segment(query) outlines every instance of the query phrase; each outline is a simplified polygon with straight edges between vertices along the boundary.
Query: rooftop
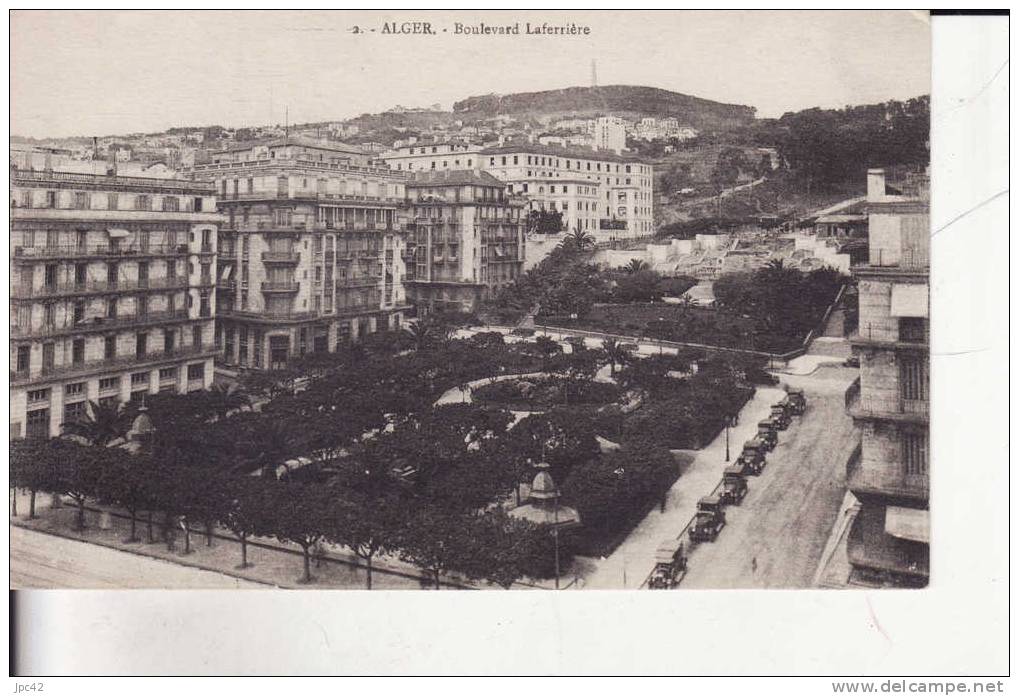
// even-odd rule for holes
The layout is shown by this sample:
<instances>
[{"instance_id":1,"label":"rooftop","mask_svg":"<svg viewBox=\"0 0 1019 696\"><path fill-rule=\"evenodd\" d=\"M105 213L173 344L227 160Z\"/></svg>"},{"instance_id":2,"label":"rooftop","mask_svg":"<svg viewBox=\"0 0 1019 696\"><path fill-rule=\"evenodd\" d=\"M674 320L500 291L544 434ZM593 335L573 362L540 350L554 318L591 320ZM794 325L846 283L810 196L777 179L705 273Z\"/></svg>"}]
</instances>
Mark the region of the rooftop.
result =
<instances>
[{"instance_id":1,"label":"rooftop","mask_svg":"<svg viewBox=\"0 0 1019 696\"><path fill-rule=\"evenodd\" d=\"M101 189L114 188L128 190L154 190L211 195L215 190L211 184L183 179L156 178L52 171L25 170L11 167L11 184L18 184L66 186Z\"/></svg>"},{"instance_id":2,"label":"rooftop","mask_svg":"<svg viewBox=\"0 0 1019 696\"><path fill-rule=\"evenodd\" d=\"M451 170L447 169L439 171L415 172L412 178L407 181L407 187L473 185L505 188L505 183L487 172L474 170Z\"/></svg>"},{"instance_id":3,"label":"rooftop","mask_svg":"<svg viewBox=\"0 0 1019 696\"><path fill-rule=\"evenodd\" d=\"M533 143L515 143L483 149L479 154L484 155L493 155L517 153L525 153L543 155L549 155L567 158L607 161L626 163L633 163L648 164L637 156L618 155L613 152L605 150L596 150L584 148L568 148L552 145L544 145Z\"/></svg>"}]
</instances>

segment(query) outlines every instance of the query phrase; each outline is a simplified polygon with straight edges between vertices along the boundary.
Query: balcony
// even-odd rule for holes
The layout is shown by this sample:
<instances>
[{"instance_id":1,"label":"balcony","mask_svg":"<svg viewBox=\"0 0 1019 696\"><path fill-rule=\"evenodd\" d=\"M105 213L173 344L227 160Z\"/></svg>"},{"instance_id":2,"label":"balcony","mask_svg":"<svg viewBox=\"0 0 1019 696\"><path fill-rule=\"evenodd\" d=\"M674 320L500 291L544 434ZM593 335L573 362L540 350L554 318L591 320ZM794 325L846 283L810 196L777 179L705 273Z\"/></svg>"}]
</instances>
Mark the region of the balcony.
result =
<instances>
[{"instance_id":1,"label":"balcony","mask_svg":"<svg viewBox=\"0 0 1019 696\"><path fill-rule=\"evenodd\" d=\"M323 318L321 314L311 311L269 312L261 311L239 310L220 308L217 313L217 317L245 320L261 323L281 323L313 320Z\"/></svg>"},{"instance_id":2,"label":"balcony","mask_svg":"<svg viewBox=\"0 0 1019 696\"><path fill-rule=\"evenodd\" d=\"M186 309L158 312L149 312L143 315L130 315L115 317L96 317L60 326L53 325L34 327L10 326L10 332L11 338L39 338L98 332L105 332L123 328L156 325L189 320L189 315Z\"/></svg>"},{"instance_id":3,"label":"balcony","mask_svg":"<svg viewBox=\"0 0 1019 696\"><path fill-rule=\"evenodd\" d=\"M273 251L269 252L263 252L261 256L263 263L296 264L299 262L299 253L292 251Z\"/></svg>"},{"instance_id":4,"label":"balcony","mask_svg":"<svg viewBox=\"0 0 1019 696\"><path fill-rule=\"evenodd\" d=\"M880 467L871 467L865 470L862 465L862 451L859 445L847 463L846 476L848 488L858 497L862 499L873 498L880 499L885 503L889 497L904 502L926 501L929 497L929 476L925 474L910 474L903 472L900 462L882 462Z\"/></svg>"},{"instance_id":5,"label":"balcony","mask_svg":"<svg viewBox=\"0 0 1019 696\"><path fill-rule=\"evenodd\" d=\"M266 281L261 283L261 288L263 293L294 293L298 292L300 287L298 282L292 281L284 281L278 282Z\"/></svg>"},{"instance_id":6,"label":"balcony","mask_svg":"<svg viewBox=\"0 0 1019 696\"><path fill-rule=\"evenodd\" d=\"M19 384L35 382L58 378L64 378L146 366L199 356L213 356L217 351L216 347L210 344L206 345L180 347L172 349L146 353L140 356L135 355L121 356L115 358L86 361L56 366L44 366L37 374L32 374L27 371L11 371L11 384Z\"/></svg>"},{"instance_id":7,"label":"balcony","mask_svg":"<svg viewBox=\"0 0 1019 696\"><path fill-rule=\"evenodd\" d=\"M110 258L122 260L168 256L182 256L188 254L188 246L184 244L150 245L107 245L58 246L50 247L15 247L13 259L16 263L31 263L39 260L60 259L101 259Z\"/></svg>"},{"instance_id":8,"label":"balcony","mask_svg":"<svg viewBox=\"0 0 1019 696\"><path fill-rule=\"evenodd\" d=\"M51 298L65 296L81 296L126 293L136 293L140 291L161 291L171 289L183 289L187 287L187 278L179 277L156 278L144 280L121 280L116 282L102 281L87 281L83 283L65 283L35 288L25 285L14 285L11 290L11 298L17 300L29 300Z\"/></svg>"},{"instance_id":9,"label":"balcony","mask_svg":"<svg viewBox=\"0 0 1019 696\"><path fill-rule=\"evenodd\" d=\"M917 272L927 272L929 268L929 249L925 248L901 249L893 249L871 248L868 264L857 268L865 270L887 269L892 270L901 270Z\"/></svg>"},{"instance_id":10,"label":"balcony","mask_svg":"<svg viewBox=\"0 0 1019 696\"><path fill-rule=\"evenodd\" d=\"M845 393L845 401L846 409L851 417L866 420L880 420L907 423L927 423L929 419L929 399L908 399L900 396L895 410L889 410L885 408L872 408L866 401L861 405L861 391L859 377L847 389Z\"/></svg>"}]
</instances>

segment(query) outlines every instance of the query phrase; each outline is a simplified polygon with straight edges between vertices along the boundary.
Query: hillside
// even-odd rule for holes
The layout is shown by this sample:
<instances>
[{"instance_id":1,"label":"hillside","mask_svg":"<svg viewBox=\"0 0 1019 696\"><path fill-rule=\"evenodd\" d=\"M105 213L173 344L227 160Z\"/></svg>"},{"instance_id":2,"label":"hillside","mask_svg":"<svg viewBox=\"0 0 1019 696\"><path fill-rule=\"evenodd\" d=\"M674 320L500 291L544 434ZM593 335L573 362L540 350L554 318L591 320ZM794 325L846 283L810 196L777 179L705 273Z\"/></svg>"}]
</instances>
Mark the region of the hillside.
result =
<instances>
[{"instance_id":1,"label":"hillside","mask_svg":"<svg viewBox=\"0 0 1019 696\"><path fill-rule=\"evenodd\" d=\"M594 87L577 87L537 92L502 95L495 94L470 97L453 104L453 112L463 117L483 118L503 114L555 115L566 114L582 116L595 114L638 115L660 117L674 116L683 123L701 129L723 128L748 124L754 120L755 108L748 106L727 104L651 87L615 85Z\"/></svg>"}]
</instances>

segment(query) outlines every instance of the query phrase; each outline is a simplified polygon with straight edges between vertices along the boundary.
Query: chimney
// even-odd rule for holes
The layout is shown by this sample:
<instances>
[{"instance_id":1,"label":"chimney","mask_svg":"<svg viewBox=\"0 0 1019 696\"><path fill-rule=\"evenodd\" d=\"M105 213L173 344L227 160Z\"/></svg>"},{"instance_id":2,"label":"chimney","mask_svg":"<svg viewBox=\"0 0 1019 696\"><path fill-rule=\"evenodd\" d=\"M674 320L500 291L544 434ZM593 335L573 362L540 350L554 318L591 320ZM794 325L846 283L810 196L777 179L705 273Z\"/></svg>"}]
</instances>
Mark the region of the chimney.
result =
<instances>
[{"instance_id":1,"label":"chimney","mask_svg":"<svg viewBox=\"0 0 1019 696\"><path fill-rule=\"evenodd\" d=\"M869 169L867 173L867 201L872 202L879 201L884 198L886 194L885 181L885 170L880 169Z\"/></svg>"}]
</instances>

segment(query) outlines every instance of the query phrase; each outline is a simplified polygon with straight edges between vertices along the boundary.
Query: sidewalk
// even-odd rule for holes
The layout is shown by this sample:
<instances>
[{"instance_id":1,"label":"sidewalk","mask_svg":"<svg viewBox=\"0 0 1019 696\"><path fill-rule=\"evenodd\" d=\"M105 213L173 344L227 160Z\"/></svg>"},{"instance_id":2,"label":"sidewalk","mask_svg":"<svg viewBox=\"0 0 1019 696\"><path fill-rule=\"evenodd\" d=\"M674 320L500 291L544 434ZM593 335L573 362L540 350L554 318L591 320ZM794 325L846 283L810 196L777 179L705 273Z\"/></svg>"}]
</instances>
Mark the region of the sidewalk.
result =
<instances>
[{"instance_id":1,"label":"sidewalk","mask_svg":"<svg viewBox=\"0 0 1019 696\"><path fill-rule=\"evenodd\" d=\"M90 506L86 512L86 530L75 530L76 507L66 503L58 508L52 508L49 494L37 496L36 507L37 519L28 519L28 492L18 492L18 517L11 517L11 524L39 532L98 545L124 552L158 559L215 572L228 576L258 583L268 588L366 589L366 571L329 548L320 564L312 560L312 574L316 581L310 586L302 583L303 563L299 547L291 545L285 546L276 540L258 539L248 543L248 562L253 566L243 569L237 568L241 560L240 543L222 530L214 529L212 545L208 547L203 528L191 533L191 553L183 554L184 542L183 531L178 528L173 550L168 550L166 543L159 539L159 526L155 525L156 543L148 542L146 521L138 520L137 535L142 541L138 543L126 543L130 530L130 520L117 514L111 516L109 529L99 528L100 513ZM419 570L413 569L405 575L396 573L384 562L373 569L373 589L422 589Z\"/></svg>"}]
</instances>

